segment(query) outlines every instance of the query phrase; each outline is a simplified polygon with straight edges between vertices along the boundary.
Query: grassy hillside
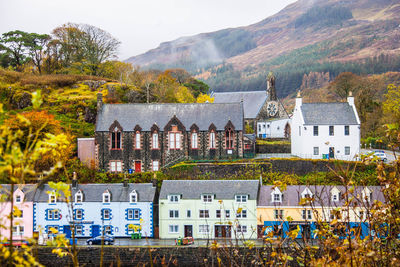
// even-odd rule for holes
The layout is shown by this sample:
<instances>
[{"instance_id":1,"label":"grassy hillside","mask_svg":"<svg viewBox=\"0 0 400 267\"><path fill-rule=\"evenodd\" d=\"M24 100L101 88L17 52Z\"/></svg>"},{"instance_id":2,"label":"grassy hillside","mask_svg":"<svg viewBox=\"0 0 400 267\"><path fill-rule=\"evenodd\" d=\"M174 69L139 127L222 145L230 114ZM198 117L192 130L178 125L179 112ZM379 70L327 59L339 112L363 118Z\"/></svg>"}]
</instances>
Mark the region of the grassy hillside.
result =
<instances>
[{"instance_id":1,"label":"grassy hillside","mask_svg":"<svg viewBox=\"0 0 400 267\"><path fill-rule=\"evenodd\" d=\"M151 50L144 54L128 59L129 62L151 68L168 68L177 66L186 68L199 78L207 82L214 91L261 90L266 86L265 77L270 70L277 74L277 87L279 96L284 97L301 88L303 75L312 72L329 72L331 81L341 72L348 71L359 74L376 74L400 70L400 31L399 27L400 5L399 1L385 0L374 1L370 0L348 1L333 0L323 1L299 0L276 14L258 23L244 27L229 29L182 38L161 44L158 48Z\"/></svg>"}]
</instances>

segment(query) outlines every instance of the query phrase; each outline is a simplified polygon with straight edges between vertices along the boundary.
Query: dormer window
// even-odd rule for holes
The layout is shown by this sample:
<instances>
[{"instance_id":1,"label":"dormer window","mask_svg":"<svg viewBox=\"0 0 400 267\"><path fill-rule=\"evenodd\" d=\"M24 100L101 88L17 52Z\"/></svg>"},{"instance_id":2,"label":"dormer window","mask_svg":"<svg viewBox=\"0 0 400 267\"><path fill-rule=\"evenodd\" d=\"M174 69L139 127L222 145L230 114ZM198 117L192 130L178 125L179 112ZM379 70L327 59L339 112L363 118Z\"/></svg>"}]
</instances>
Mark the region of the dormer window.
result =
<instances>
[{"instance_id":1,"label":"dormer window","mask_svg":"<svg viewBox=\"0 0 400 267\"><path fill-rule=\"evenodd\" d=\"M367 187L366 186L362 192L362 200L366 202L371 202L372 196L372 191Z\"/></svg>"},{"instance_id":2,"label":"dormer window","mask_svg":"<svg viewBox=\"0 0 400 267\"><path fill-rule=\"evenodd\" d=\"M53 204L56 203L56 198L57 200L56 195L54 191L52 192L50 192L49 197L49 203Z\"/></svg>"},{"instance_id":3,"label":"dormer window","mask_svg":"<svg viewBox=\"0 0 400 267\"><path fill-rule=\"evenodd\" d=\"M248 196L246 195L236 195L236 202L239 203L246 203L248 198Z\"/></svg>"},{"instance_id":4,"label":"dormer window","mask_svg":"<svg viewBox=\"0 0 400 267\"><path fill-rule=\"evenodd\" d=\"M340 199L341 193L335 186L331 191L331 196L332 202L338 202Z\"/></svg>"},{"instance_id":5,"label":"dormer window","mask_svg":"<svg viewBox=\"0 0 400 267\"><path fill-rule=\"evenodd\" d=\"M116 126L115 128L111 134L111 149L121 149L121 132Z\"/></svg>"},{"instance_id":6,"label":"dormer window","mask_svg":"<svg viewBox=\"0 0 400 267\"><path fill-rule=\"evenodd\" d=\"M313 195L310 189L309 188L305 188L303 192L302 191L301 196L303 199L308 198L312 198L313 196Z\"/></svg>"},{"instance_id":7,"label":"dormer window","mask_svg":"<svg viewBox=\"0 0 400 267\"><path fill-rule=\"evenodd\" d=\"M108 190L107 191L103 193L103 203L110 203L111 199L111 196Z\"/></svg>"},{"instance_id":8,"label":"dormer window","mask_svg":"<svg viewBox=\"0 0 400 267\"><path fill-rule=\"evenodd\" d=\"M137 193L136 190L133 190L130 194L130 203L136 203L138 199L137 197Z\"/></svg>"},{"instance_id":9,"label":"dormer window","mask_svg":"<svg viewBox=\"0 0 400 267\"><path fill-rule=\"evenodd\" d=\"M169 198L169 202L175 203L179 202L180 196L181 195L169 195L168 200Z\"/></svg>"},{"instance_id":10,"label":"dormer window","mask_svg":"<svg viewBox=\"0 0 400 267\"><path fill-rule=\"evenodd\" d=\"M275 187L271 194L271 198L272 202L277 203L283 202L282 201L282 195L283 195L281 191L280 191L278 187Z\"/></svg>"},{"instance_id":11,"label":"dormer window","mask_svg":"<svg viewBox=\"0 0 400 267\"><path fill-rule=\"evenodd\" d=\"M204 194L203 196L202 194L202 199L204 203L208 203L212 202L213 198L213 195L209 194Z\"/></svg>"},{"instance_id":12,"label":"dormer window","mask_svg":"<svg viewBox=\"0 0 400 267\"><path fill-rule=\"evenodd\" d=\"M81 191L79 190L75 195L75 203L82 203L83 199L83 195Z\"/></svg>"},{"instance_id":13,"label":"dormer window","mask_svg":"<svg viewBox=\"0 0 400 267\"><path fill-rule=\"evenodd\" d=\"M22 197L20 195L16 195L15 200L16 203L21 203L22 201Z\"/></svg>"}]
</instances>

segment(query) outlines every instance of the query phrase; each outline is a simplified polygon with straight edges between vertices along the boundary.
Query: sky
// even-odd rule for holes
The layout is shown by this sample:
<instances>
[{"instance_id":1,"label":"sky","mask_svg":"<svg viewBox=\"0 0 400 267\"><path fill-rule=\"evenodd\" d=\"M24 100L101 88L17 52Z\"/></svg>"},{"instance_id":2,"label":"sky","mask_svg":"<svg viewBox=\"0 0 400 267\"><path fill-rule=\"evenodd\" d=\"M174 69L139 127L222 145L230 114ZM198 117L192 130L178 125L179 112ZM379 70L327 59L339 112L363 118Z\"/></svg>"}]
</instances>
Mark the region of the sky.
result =
<instances>
[{"instance_id":1,"label":"sky","mask_svg":"<svg viewBox=\"0 0 400 267\"><path fill-rule=\"evenodd\" d=\"M0 33L16 30L49 34L55 28L67 22L91 24L108 32L120 41L119 59L124 60L131 56L137 55L157 47L161 42L171 41L183 36L189 36L201 33L214 31L222 29L249 25L260 21L276 13L295 0L0 0Z\"/></svg>"}]
</instances>

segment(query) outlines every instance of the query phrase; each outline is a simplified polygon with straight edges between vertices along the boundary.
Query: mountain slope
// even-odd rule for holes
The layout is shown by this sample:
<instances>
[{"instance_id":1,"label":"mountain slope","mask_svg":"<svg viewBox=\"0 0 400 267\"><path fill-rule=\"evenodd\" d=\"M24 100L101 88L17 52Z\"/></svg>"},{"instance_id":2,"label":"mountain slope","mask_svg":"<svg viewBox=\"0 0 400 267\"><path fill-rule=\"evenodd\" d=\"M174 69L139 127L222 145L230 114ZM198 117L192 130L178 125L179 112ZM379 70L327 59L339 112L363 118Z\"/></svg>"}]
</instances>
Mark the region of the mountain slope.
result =
<instances>
[{"instance_id":1,"label":"mountain slope","mask_svg":"<svg viewBox=\"0 0 400 267\"><path fill-rule=\"evenodd\" d=\"M187 37L183 37L171 42L162 43L159 47L141 55L129 58L128 62L146 67L159 68L181 67L185 68L207 82L215 91L252 90L262 89L265 85L265 73L272 69L277 75L277 85L280 96L286 96L301 86L303 75L312 71L329 73L330 80L342 71L353 71L359 74L378 73L400 69L400 3L395 0L300 0L288 6L278 13L258 23L244 27L229 29Z\"/></svg>"}]
</instances>

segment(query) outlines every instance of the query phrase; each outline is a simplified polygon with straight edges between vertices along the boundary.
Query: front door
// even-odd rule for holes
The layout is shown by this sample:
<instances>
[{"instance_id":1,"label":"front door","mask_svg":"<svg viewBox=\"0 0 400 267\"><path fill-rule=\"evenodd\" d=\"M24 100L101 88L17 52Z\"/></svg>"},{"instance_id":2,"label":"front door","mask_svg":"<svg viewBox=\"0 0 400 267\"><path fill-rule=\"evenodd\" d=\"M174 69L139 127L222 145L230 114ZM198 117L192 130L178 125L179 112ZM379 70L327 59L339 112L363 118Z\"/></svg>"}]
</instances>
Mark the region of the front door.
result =
<instances>
[{"instance_id":1,"label":"front door","mask_svg":"<svg viewBox=\"0 0 400 267\"><path fill-rule=\"evenodd\" d=\"M193 237L193 226L191 225L185 225L184 228L184 237Z\"/></svg>"},{"instance_id":2,"label":"front door","mask_svg":"<svg viewBox=\"0 0 400 267\"><path fill-rule=\"evenodd\" d=\"M71 238L71 227L68 225L64 225L63 227L63 231L65 235L66 238Z\"/></svg>"},{"instance_id":3,"label":"front door","mask_svg":"<svg viewBox=\"0 0 400 267\"><path fill-rule=\"evenodd\" d=\"M135 161L135 172L141 172L141 161Z\"/></svg>"},{"instance_id":4,"label":"front door","mask_svg":"<svg viewBox=\"0 0 400 267\"><path fill-rule=\"evenodd\" d=\"M215 238L230 238L231 236L231 226L227 225L215 225Z\"/></svg>"},{"instance_id":5,"label":"front door","mask_svg":"<svg viewBox=\"0 0 400 267\"><path fill-rule=\"evenodd\" d=\"M329 150L329 158L334 158L334 147L330 147Z\"/></svg>"},{"instance_id":6,"label":"front door","mask_svg":"<svg viewBox=\"0 0 400 267\"><path fill-rule=\"evenodd\" d=\"M100 225L93 225L91 226L92 232L92 237L96 237L100 235Z\"/></svg>"}]
</instances>

